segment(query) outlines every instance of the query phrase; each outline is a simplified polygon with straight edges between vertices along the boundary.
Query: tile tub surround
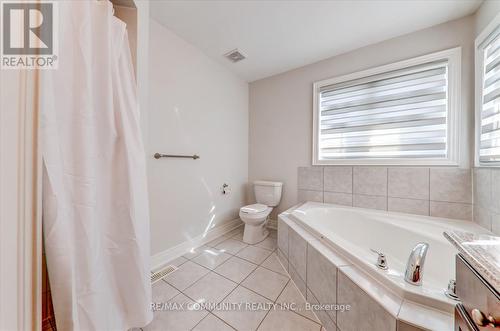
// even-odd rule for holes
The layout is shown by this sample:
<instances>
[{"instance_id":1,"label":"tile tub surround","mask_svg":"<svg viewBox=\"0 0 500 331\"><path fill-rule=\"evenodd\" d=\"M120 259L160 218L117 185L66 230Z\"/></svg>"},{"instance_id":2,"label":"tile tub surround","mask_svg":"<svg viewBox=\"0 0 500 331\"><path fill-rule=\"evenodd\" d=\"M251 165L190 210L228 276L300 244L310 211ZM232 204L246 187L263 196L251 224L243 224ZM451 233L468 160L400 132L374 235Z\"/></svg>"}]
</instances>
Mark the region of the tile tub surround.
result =
<instances>
[{"instance_id":1,"label":"tile tub surround","mask_svg":"<svg viewBox=\"0 0 500 331\"><path fill-rule=\"evenodd\" d=\"M356 268L351 262L337 253L324 242L287 217L285 212L280 215L278 221L278 256L282 264L292 270L293 265L306 265L306 279L298 278L303 285L296 285L299 289L304 285L306 294L306 300L312 304L338 304L351 305L351 309L345 311L325 310L315 311L318 317L326 330L372 330L376 331L397 330L422 330L453 330L453 315L410 302L399 297L365 273ZM292 248L292 243L298 244L301 239L304 243L299 244L300 248L305 245L306 254L304 258L303 249Z\"/></svg>"},{"instance_id":2,"label":"tile tub surround","mask_svg":"<svg viewBox=\"0 0 500 331\"><path fill-rule=\"evenodd\" d=\"M279 262L277 244L278 238L275 230L271 230L270 236L263 241L254 245L249 245L242 242L242 227L211 241L204 246L195 249L181 257L168 263L178 265L178 270L168 275L153 285L153 303L200 303L204 302L219 303L266 303L286 306L295 303L297 308L303 308L307 302L290 279L288 272ZM222 310L212 309L169 311L155 311L153 323L143 328L144 331L155 330L295 330L297 331L312 330L321 331L322 327L321 323L312 311L301 309L261 309L253 311L244 309ZM210 260L207 256L214 256Z\"/></svg>"},{"instance_id":3,"label":"tile tub surround","mask_svg":"<svg viewBox=\"0 0 500 331\"><path fill-rule=\"evenodd\" d=\"M348 166L312 166L312 167L298 167L298 202L310 201L407 213L421 215L442 217L465 220L472 220L472 178L470 169L447 168L408 167Z\"/></svg>"},{"instance_id":4,"label":"tile tub surround","mask_svg":"<svg viewBox=\"0 0 500 331\"><path fill-rule=\"evenodd\" d=\"M475 222L491 231L497 235L500 235L500 168L473 168L473 218Z\"/></svg>"}]
</instances>

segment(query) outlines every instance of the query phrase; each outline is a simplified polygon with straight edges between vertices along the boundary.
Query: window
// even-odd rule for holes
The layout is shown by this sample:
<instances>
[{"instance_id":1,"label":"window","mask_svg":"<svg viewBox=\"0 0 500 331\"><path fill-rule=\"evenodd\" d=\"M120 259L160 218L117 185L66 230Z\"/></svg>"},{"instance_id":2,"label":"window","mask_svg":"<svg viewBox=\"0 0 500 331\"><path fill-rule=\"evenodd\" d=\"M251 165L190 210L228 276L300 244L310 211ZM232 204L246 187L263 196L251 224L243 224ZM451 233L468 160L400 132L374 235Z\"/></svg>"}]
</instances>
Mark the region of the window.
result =
<instances>
[{"instance_id":1,"label":"window","mask_svg":"<svg viewBox=\"0 0 500 331\"><path fill-rule=\"evenodd\" d=\"M481 34L476 41L476 154L476 166L500 166L500 14Z\"/></svg>"},{"instance_id":2,"label":"window","mask_svg":"<svg viewBox=\"0 0 500 331\"><path fill-rule=\"evenodd\" d=\"M458 127L460 115L459 93L460 71L460 48L448 50L364 71L315 83L314 88L314 111L313 164L358 164L431 165L457 165L459 152Z\"/></svg>"}]
</instances>

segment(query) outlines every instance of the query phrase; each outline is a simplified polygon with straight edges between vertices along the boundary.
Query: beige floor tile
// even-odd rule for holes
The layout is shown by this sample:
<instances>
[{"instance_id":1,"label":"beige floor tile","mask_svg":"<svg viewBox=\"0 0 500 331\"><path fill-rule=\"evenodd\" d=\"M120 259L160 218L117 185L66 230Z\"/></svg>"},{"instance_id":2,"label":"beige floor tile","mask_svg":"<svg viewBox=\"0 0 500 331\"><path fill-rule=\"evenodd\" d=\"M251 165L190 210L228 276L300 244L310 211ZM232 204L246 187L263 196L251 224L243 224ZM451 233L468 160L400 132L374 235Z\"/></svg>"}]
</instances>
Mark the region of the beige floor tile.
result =
<instances>
[{"instance_id":1,"label":"beige floor tile","mask_svg":"<svg viewBox=\"0 0 500 331\"><path fill-rule=\"evenodd\" d=\"M228 239L229 238L223 235L219 237L218 237L206 244L206 246L213 247L215 247L222 242Z\"/></svg>"},{"instance_id":2,"label":"beige floor tile","mask_svg":"<svg viewBox=\"0 0 500 331\"><path fill-rule=\"evenodd\" d=\"M189 260L182 256L168 262L167 265L173 265L177 267L179 267L183 264Z\"/></svg>"},{"instance_id":3,"label":"beige floor tile","mask_svg":"<svg viewBox=\"0 0 500 331\"><path fill-rule=\"evenodd\" d=\"M274 253L268 257L262 264L262 266L279 273L285 276L289 277L288 273L287 272L282 265L278 259L278 257L276 253Z\"/></svg>"},{"instance_id":4,"label":"beige floor tile","mask_svg":"<svg viewBox=\"0 0 500 331\"><path fill-rule=\"evenodd\" d=\"M243 281L241 285L242 285L273 301L276 300L287 283L289 278L270 270L266 269L262 267L259 267Z\"/></svg>"},{"instance_id":5,"label":"beige floor tile","mask_svg":"<svg viewBox=\"0 0 500 331\"><path fill-rule=\"evenodd\" d=\"M269 312L269 313L261 324L258 330L267 331L285 330L290 331L320 331L321 327L320 325L312 321L290 311L284 310L273 310Z\"/></svg>"},{"instance_id":6,"label":"beige floor tile","mask_svg":"<svg viewBox=\"0 0 500 331\"><path fill-rule=\"evenodd\" d=\"M214 305L218 303L232 291L237 285L237 284L213 272L211 272L183 291L184 295L185 294L196 302L201 303L214 304ZM208 306L207 309L211 309Z\"/></svg>"},{"instance_id":7,"label":"beige floor tile","mask_svg":"<svg viewBox=\"0 0 500 331\"><path fill-rule=\"evenodd\" d=\"M216 246L217 249L225 251L227 253L235 255L236 254L248 245L240 241L233 239L228 239L220 243Z\"/></svg>"},{"instance_id":8,"label":"beige floor tile","mask_svg":"<svg viewBox=\"0 0 500 331\"><path fill-rule=\"evenodd\" d=\"M256 264L260 264L261 263L270 255L271 255L271 251L259 247L251 246L247 246L247 247L240 251L237 255L237 256L247 260Z\"/></svg>"},{"instance_id":9,"label":"beige floor tile","mask_svg":"<svg viewBox=\"0 0 500 331\"><path fill-rule=\"evenodd\" d=\"M253 245L255 246L267 249L273 251L277 248L277 238L272 238L268 236L267 238L266 238L262 241Z\"/></svg>"},{"instance_id":10,"label":"beige floor tile","mask_svg":"<svg viewBox=\"0 0 500 331\"><path fill-rule=\"evenodd\" d=\"M192 330L195 331L228 331L235 330L213 314L209 314Z\"/></svg>"},{"instance_id":11,"label":"beige floor tile","mask_svg":"<svg viewBox=\"0 0 500 331\"><path fill-rule=\"evenodd\" d=\"M189 261L185 263L177 270L165 277L164 280L177 289L182 291L209 272L209 270L195 263Z\"/></svg>"},{"instance_id":12,"label":"beige floor tile","mask_svg":"<svg viewBox=\"0 0 500 331\"><path fill-rule=\"evenodd\" d=\"M272 238L277 238L277 230L273 229L268 229L269 231L269 237Z\"/></svg>"},{"instance_id":13,"label":"beige floor tile","mask_svg":"<svg viewBox=\"0 0 500 331\"><path fill-rule=\"evenodd\" d=\"M239 233L235 234L230 238L243 242L243 232L241 232Z\"/></svg>"},{"instance_id":14,"label":"beige floor tile","mask_svg":"<svg viewBox=\"0 0 500 331\"><path fill-rule=\"evenodd\" d=\"M223 305L231 303L235 305L234 309L223 309L214 311L214 314L233 327L241 331L245 331L256 330L261 321L264 319L269 307L268 307L272 302L265 298L239 285L226 299L223 300L221 307L226 308L228 307ZM241 306L235 306L239 304Z\"/></svg>"},{"instance_id":15,"label":"beige floor tile","mask_svg":"<svg viewBox=\"0 0 500 331\"><path fill-rule=\"evenodd\" d=\"M179 309L165 310L161 310L154 312L154 321L147 326L142 330L147 331L182 330L190 330L209 313L205 310L197 310L193 308L194 302L181 293L172 299L169 303L176 303Z\"/></svg>"},{"instance_id":16,"label":"beige floor tile","mask_svg":"<svg viewBox=\"0 0 500 331\"><path fill-rule=\"evenodd\" d=\"M248 276L251 272L257 268L257 265L245 260L241 259L237 257L232 257L226 261L215 269L214 271L228 278L237 283L239 283Z\"/></svg>"},{"instance_id":17,"label":"beige floor tile","mask_svg":"<svg viewBox=\"0 0 500 331\"><path fill-rule=\"evenodd\" d=\"M180 292L169 284L162 280L159 281L152 285L152 302L155 303L164 303L168 301L180 293Z\"/></svg>"},{"instance_id":18,"label":"beige floor tile","mask_svg":"<svg viewBox=\"0 0 500 331\"><path fill-rule=\"evenodd\" d=\"M296 287L292 281L290 281L280 295L276 301L276 303L282 304L282 308L292 307L294 312L310 319L314 321L319 324L321 323L312 311L306 309L306 301L305 299Z\"/></svg>"},{"instance_id":19,"label":"beige floor tile","mask_svg":"<svg viewBox=\"0 0 500 331\"><path fill-rule=\"evenodd\" d=\"M214 248L207 248L199 255L191 260L205 267L213 270L218 266L231 257L231 255L226 253L221 250Z\"/></svg>"},{"instance_id":20,"label":"beige floor tile","mask_svg":"<svg viewBox=\"0 0 500 331\"><path fill-rule=\"evenodd\" d=\"M192 248L186 253L181 257L183 257L187 259L192 259L196 257L202 253L205 249L210 248L209 246L202 246L200 247L194 247Z\"/></svg>"},{"instance_id":21,"label":"beige floor tile","mask_svg":"<svg viewBox=\"0 0 500 331\"><path fill-rule=\"evenodd\" d=\"M243 226L241 226L237 228L232 230L227 233L223 234L223 237L230 238L235 236L239 234L243 234L243 230L246 228Z\"/></svg>"}]
</instances>

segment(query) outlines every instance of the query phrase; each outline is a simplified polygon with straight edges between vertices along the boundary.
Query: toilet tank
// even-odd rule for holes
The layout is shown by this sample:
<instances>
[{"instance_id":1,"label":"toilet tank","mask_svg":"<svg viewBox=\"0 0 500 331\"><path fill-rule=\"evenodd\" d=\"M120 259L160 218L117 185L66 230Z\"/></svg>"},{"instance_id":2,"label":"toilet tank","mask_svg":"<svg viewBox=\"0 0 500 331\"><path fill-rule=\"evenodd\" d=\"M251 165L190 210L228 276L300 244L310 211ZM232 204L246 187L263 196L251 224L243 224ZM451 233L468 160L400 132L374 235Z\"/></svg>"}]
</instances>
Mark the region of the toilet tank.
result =
<instances>
[{"instance_id":1,"label":"toilet tank","mask_svg":"<svg viewBox=\"0 0 500 331\"><path fill-rule=\"evenodd\" d=\"M281 197L282 189L282 182L262 181L256 181L252 184L254 184L254 191L257 203L265 204L270 207L274 207L278 205L280 201Z\"/></svg>"}]
</instances>

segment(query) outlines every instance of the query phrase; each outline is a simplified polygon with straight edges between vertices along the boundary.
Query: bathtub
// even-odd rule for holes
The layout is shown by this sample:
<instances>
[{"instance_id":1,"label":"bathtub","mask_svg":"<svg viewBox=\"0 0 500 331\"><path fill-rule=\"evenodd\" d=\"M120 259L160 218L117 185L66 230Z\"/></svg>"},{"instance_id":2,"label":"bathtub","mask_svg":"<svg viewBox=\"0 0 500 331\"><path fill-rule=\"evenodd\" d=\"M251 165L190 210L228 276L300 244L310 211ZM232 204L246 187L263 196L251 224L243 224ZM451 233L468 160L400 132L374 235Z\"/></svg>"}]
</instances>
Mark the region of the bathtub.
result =
<instances>
[{"instance_id":1,"label":"bathtub","mask_svg":"<svg viewBox=\"0 0 500 331\"><path fill-rule=\"evenodd\" d=\"M446 297L444 293L449 281L455 278L455 255L457 251L443 236L443 231L458 230L477 233L488 233L488 231L471 222L440 218L358 208L319 203L307 202L286 212L285 216L297 223L314 236L324 242L334 251L341 255L354 265L397 294L402 298L444 311L451 312L456 302ZM420 242L425 242L429 244L429 248L424 265L423 282L421 286L411 285L404 280L404 274L407 260L413 247ZM388 270L382 270L376 267L377 255L371 249L376 250L385 254L388 262Z\"/></svg>"}]
</instances>

